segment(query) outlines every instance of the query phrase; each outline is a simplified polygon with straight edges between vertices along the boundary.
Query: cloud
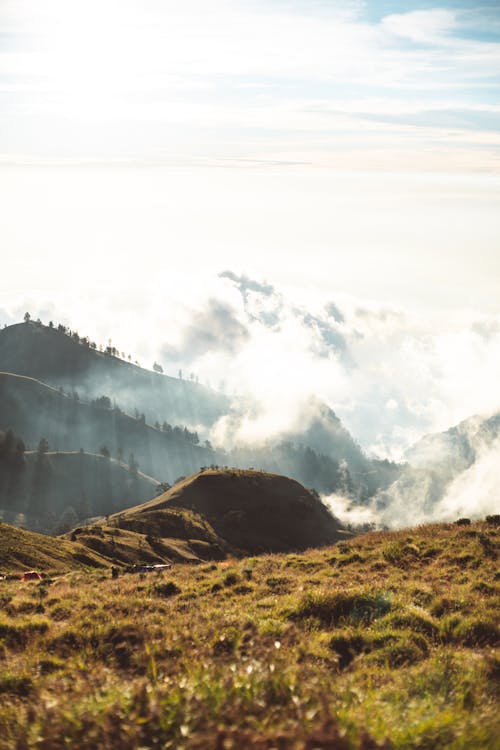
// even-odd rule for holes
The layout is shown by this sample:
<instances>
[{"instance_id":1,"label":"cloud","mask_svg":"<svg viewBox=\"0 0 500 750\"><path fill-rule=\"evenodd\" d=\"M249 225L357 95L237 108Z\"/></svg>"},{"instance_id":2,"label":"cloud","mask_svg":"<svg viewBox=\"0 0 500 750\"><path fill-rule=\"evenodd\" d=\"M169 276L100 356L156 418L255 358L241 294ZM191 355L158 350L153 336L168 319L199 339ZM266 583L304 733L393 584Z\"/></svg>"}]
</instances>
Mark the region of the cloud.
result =
<instances>
[{"instance_id":1,"label":"cloud","mask_svg":"<svg viewBox=\"0 0 500 750\"><path fill-rule=\"evenodd\" d=\"M495 130L493 116L477 113L478 96L488 105L491 74L500 61L500 43L482 38L492 12L466 12L437 8L392 14L374 22L357 2L305 3L214 0L209 6L201 0L186 0L182 4L155 0L65 2L54 0L41 4L32 0L6 1L0 5L0 23L8 33L9 43L0 43L2 125L0 133L11 155L52 155L160 158L159 151L168 151L178 158L240 159L240 165L317 162L321 134L323 154L320 161L327 164L327 155L339 151L344 161L356 169L356 155L367 154L362 161L383 168L398 162L389 153L400 150L408 160L417 147L431 160L437 138L446 146L449 128L453 128L475 167L484 165L466 138L468 132ZM420 117L407 115L409 92L417 92L425 104ZM433 109L433 105L452 91L456 93L454 108ZM386 122L383 113L369 119L384 98L392 114ZM445 165L449 170L459 156L458 151ZM357 112L353 102L364 102L363 110Z\"/></svg>"},{"instance_id":2,"label":"cloud","mask_svg":"<svg viewBox=\"0 0 500 750\"><path fill-rule=\"evenodd\" d=\"M235 355L249 339L248 329L240 321L235 310L225 303L211 298L204 308L194 313L189 323L183 331L181 341L176 345L164 344L161 351L162 358L171 362L181 362L185 364L192 364L208 353L212 355L224 354Z\"/></svg>"},{"instance_id":3,"label":"cloud","mask_svg":"<svg viewBox=\"0 0 500 750\"><path fill-rule=\"evenodd\" d=\"M151 294L151 280L141 289L131 287L124 310L122 289L108 289L83 296L61 292L51 293L52 305L48 310L43 295L12 295L12 305L5 305L5 322L21 319L26 309L35 317L64 323L99 342L106 343L111 335L114 345L147 366L159 360L166 373L174 375L178 369L188 369L217 388L222 384L233 400L232 414L214 428L213 441L228 445L244 441L257 441L305 429L311 414L311 396L329 405L365 450L382 457L401 459L406 449L426 433L441 431L476 413L487 413L499 408L498 385L500 378L500 314L469 310L454 310L409 312L403 308L351 296L262 281L252 274L230 271L219 278L168 273L164 281L157 279L157 287L169 287L169 295ZM271 309L277 318L271 325L265 317ZM243 278L244 294L239 287Z\"/></svg>"},{"instance_id":4,"label":"cloud","mask_svg":"<svg viewBox=\"0 0 500 750\"><path fill-rule=\"evenodd\" d=\"M405 13L389 15L383 18L381 24L382 28L390 34L420 43L436 45L446 41L446 36L458 28L457 11L450 9L435 8L427 10L416 10Z\"/></svg>"}]
</instances>

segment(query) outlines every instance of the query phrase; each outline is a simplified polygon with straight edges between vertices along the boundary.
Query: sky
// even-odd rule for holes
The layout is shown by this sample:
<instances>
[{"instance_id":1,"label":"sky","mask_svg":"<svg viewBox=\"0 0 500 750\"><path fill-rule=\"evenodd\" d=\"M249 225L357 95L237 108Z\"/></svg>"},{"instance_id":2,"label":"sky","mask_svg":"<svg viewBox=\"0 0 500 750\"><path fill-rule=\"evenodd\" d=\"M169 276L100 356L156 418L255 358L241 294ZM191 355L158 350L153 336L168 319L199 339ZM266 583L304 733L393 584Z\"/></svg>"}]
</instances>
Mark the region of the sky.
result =
<instances>
[{"instance_id":1,"label":"sky","mask_svg":"<svg viewBox=\"0 0 500 750\"><path fill-rule=\"evenodd\" d=\"M250 435L280 424L283 413L300 413L299 405L312 393L329 401L366 449L394 457L426 430L442 429L472 413L500 408L500 221L500 8L497 1L225 0L0 0L0 324L19 320L26 308L45 319L55 318L106 343L109 338L147 364L160 357L166 369L193 368L213 384L254 393L265 406L261 423L251 425Z\"/></svg>"}]
</instances>

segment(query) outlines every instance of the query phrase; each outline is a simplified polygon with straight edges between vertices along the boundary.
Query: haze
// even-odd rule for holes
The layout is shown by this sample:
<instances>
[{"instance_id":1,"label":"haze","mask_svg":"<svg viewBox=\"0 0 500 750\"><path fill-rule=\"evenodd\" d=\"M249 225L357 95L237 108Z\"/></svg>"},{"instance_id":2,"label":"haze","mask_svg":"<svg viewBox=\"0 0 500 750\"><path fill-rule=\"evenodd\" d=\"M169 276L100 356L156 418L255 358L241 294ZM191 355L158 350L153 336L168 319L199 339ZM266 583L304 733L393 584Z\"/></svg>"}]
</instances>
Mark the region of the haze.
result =
<instances>
[{"instance_id":1,"label":"haze","mask_svg":"<svg viewBox=\"0 0 500 750\"><path fill-rule=\"evenodd\" d=\"M0 7L0 235L2 239L0 323L19 320L24 311L63 322L105 343L110 338L149 366L157 357L172 374L179 367L195 369L203 380L258 397L264 407L262 420L245 428L251 437L279 427L285 413L296 417L310 394L327 399L366 448L395 457L423 432L445 428L477 411L497 410L500 369L499 223L500 193L500 14L497 2L293 2L285 0L160 2L156 0L44 2L4 0Z\"/></svg>"}]
</instances>

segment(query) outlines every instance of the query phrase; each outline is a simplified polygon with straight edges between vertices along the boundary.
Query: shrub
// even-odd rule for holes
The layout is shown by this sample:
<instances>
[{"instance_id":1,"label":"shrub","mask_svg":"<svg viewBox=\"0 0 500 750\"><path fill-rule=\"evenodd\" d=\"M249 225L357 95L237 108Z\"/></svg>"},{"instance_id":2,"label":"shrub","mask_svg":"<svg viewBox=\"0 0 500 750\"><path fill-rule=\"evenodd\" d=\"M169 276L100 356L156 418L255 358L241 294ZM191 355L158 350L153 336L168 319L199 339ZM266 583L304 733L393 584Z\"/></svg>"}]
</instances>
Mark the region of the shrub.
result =
<instances>
[{"instance_id":1,"label":"shrub","mask_svg":"<svg viewBox=\"0 0 500 750\"><path fill-rule=\"evenodd\" d=\"M485 519L486 523L487 523L494 526L500 526L500 514L495 514L491 515L487 515Z\"/></svg>"}]
</instances>

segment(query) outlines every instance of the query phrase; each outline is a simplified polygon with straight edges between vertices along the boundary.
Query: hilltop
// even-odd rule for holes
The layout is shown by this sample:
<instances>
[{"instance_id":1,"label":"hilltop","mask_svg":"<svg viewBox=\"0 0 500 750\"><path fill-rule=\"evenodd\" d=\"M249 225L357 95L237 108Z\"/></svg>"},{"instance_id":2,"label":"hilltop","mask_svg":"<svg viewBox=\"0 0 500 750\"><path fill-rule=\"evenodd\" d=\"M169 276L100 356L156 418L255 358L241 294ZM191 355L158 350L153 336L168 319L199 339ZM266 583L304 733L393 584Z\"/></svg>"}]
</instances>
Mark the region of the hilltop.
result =
<instances>
[{"instance_id":1,"label":"hilltop","mask_svg":"<svg viewBox=\"0 0 500 750\"><path fill-rule=\"evenodd\" d=\"M317 495L303 487L299 482L284 476L259 471L231 469L219 470L207 469L178 483L164 494L139 506L118 514L117 521L120 527L143 532L149 525L161 536L163 520L171 510L178 508L190 511L205 519L218 536L234 551L245 554L296 550L330 544L344 537L345 533L340 524L323 504Z\"/></svg>"},{"instance_id":2,"label":"hilltop","mask_svg":"<svg viewBox=\"0 0 500 750\"><path fill-rule=\"evenodd\" d=\"M38 745L48 750L76 747L80 750L156 748L267 750L415 750L497 749L499 732L498 697L500 671L498 613L500 608L497 563L499 526L483 522L466 525L442 524L395 532L374 532L322 549L197 565L178 565L163 573L111 578L108 569L52 577L36 585L0 580L2 611L0 618L0 702L1 750Z\"/></svg>"}]
</instances>

